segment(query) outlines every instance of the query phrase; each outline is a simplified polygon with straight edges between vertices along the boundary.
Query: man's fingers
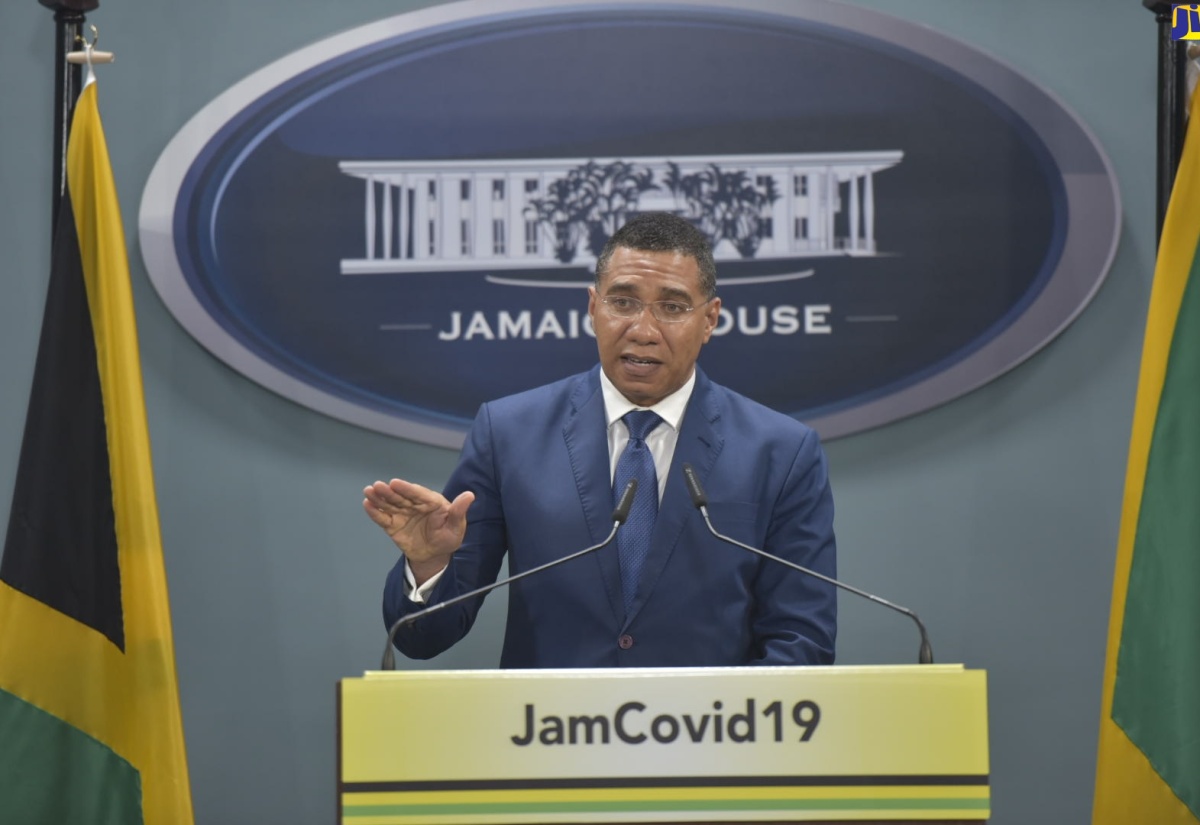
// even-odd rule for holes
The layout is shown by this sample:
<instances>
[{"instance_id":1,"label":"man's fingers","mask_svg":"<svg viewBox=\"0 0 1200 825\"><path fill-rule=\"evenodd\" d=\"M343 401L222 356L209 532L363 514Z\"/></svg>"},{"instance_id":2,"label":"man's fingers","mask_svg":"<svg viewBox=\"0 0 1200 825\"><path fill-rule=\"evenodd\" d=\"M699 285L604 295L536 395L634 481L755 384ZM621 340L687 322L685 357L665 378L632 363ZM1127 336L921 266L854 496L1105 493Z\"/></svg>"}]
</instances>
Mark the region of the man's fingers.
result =
<instances>
[{"instance_id":1,"label":"man's fingers","mask_svg":"<svg viewBox=\"0 0 1200 825\"><path fill-rule=\"evenodd\" d=\"M372 521L381 527L387 528L391 522L391 516L381 510L379 506L368 497L364 497L363 506L365 512Z\"/></svg>"},{"instance_id":2,"label":"man's fingers","mask_svg":"<svg viewBox=\"0 0 1200 825\"><path fill-rule=\"evenodd\" d=\"M436 548L455 538L460 542L465 528L467 510L476 498L470 491L461 493L451 503L442 494L397 478L387 482L377 481L364 488L363 507L369 517L392 537L410 557L421 557L427 552L438 555Z\"/></svg>"},{"instance_id":3,"label":"man's fingers","mask_svg":"<svg viewBox=\"0 0 1200 825\"><path fill-rule=\"evenodd\" d=\"M383 499L398 507L413 509L428 513L449 506L449 502L441 493L422 486L398 479L392 479L380 492Z\"/></svg>"},{"instance_id":4,"label":"man's fingers","mask_svg":"<svg viewBox=\"0 0 1200 825\"><path fill-rule=\"evenodd\" d=\"M397 479L392 479L391 482L376 481L364 489L364 498L374 506L385 513L399 513L407 511L413 514L427 514L448 506L449 502L440 494L427 488Z\"/></svg>"},{"instance_id":5,"label":"man's fingers","mask_svg":"<svg viewBox=\"0 0 1200 825\"><path fill-rule=\"evenodd\" d=\"M377 507L382 506L385 502L385 494L383 491L389 489L381 482L377 482L366 487L363 492L364 500Z\"/></svg>"},{"instance_id":6,"label":"man's fingers","mask_svg":"<svg viewBox=\"0 0 1200 825\"><path fill-rule=\"evenodd\" d=\"M405 481L401 479L394 478L386 484L381 485L395 495L408 499L419 500L431 497L440 497L440 494L421 485Z\"/></svg>"}]
</instances>

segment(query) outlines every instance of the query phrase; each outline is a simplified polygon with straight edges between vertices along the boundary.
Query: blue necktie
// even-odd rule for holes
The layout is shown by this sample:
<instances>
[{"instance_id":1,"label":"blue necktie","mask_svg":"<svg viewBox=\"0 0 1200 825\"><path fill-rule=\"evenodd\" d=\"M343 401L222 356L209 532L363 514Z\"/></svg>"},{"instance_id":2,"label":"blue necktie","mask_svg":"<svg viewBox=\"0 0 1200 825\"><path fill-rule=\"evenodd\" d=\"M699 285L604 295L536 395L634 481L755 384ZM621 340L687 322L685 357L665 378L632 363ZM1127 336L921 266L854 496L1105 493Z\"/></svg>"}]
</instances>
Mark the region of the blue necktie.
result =
<instances>
[{"instance_id":1,"label":"blue necktie","mask_svg":"<svg viewBox=\"0 0 1200 825\"><path fill-rule=\"evenodd\" d=\"M628 518L618 535L618 551L625 610L628 616L634 600L641 571L650 547L651 537L658 510L658 483L652 454L645 443L645 437L663 421L656 413L646 410L635 410L626 414L623 419L629 432L629 441L618 462L614 478L614 504L631 479L637 479L638 487Z\"/></svg>"}]
</instances>

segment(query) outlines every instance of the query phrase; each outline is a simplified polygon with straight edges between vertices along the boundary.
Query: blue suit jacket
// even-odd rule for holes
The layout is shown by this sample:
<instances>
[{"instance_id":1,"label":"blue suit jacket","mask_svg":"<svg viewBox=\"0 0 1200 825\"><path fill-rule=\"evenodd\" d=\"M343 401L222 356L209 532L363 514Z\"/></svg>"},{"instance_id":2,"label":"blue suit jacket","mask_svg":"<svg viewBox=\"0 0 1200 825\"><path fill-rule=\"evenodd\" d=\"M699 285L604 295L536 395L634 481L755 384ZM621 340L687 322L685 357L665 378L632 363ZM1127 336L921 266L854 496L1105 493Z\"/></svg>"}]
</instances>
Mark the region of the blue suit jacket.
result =
<instances>
[{"instance_id":1,"label":"blue suit jacket","mask_svg":"<svg viewBox=\"0 0 1200 825\"><path fill-rule=\"evenodd\" d=\"M825 458L815 433L800 423L712 382L697 368L697 379L681 428L636 602L627 617L623 606L616 544L511 585L501 667L721 666L755 664L785 665L831 663L837 614L833 587L711 537L688 495L680 467L690 462L706 490L713 524L719 531L829 576L836 575L832 501ZM430 597L432 603L494 581L507 552L513 575L602 541L612 527L613 500L604 406L597 367L589 372L481 406L445 493L451 499L465 489L475 492L465 539ZM399 633L396 647L413 659L440 654L469 631L481 602L476 599L419 620ZM403 558L387 577L383 614L389 626L402 615L420 608L404 596Z\"/></svg>"}]
</instances>

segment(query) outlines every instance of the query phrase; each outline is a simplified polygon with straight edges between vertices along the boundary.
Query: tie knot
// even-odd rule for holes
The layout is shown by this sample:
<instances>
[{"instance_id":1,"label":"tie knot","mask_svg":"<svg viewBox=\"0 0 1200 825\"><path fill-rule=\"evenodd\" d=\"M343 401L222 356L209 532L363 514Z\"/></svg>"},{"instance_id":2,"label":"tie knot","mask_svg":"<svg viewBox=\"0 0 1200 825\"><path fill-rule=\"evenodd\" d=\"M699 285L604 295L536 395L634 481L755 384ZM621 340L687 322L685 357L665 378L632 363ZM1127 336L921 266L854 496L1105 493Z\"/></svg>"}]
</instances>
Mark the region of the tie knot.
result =
<instances>
[{"instance_id":1,"label":"tie knot","mask_svg":"<svg viewBox=\"0 0 1200 825\"><path fill-rule=\"evenodd\" d=\"M648 410L634 410L622 416L632 440L642 440L662 422L661 417L655 412Z\"/></svg>"}]
</instances>

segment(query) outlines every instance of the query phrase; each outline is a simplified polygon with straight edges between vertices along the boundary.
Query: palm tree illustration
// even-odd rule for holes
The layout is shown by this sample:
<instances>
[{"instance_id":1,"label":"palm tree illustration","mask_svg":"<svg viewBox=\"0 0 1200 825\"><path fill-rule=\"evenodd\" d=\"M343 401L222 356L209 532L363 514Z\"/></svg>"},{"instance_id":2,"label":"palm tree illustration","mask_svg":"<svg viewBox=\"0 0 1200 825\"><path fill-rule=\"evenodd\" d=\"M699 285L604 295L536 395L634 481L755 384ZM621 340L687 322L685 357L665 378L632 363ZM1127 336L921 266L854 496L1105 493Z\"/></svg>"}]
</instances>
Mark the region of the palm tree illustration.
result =
<instances>
[{"instance_id":1,"label":"palm tree illustration","mask_svg":"<svg viewBox=\"0 0 1200 825\"><path fill-rule=\"evenodd\" d=\"M681 199L685 207L684 214L698 226L709 238L714 247L722 240L729 240L743 258L754 258L763 237L764 222L769 206L780 197L773 178L767 176L757 185L745 170L723 170L716 164L709 164L708 168L684 175L676 163L668 161L668 170L663 182L679 202Z\"/></svg>"},{"instance_id":2,"label":"palm tree illustration","mask_svg":"<svg viewBox=\"0 0 1200 825\"><path fill-rule=\"evenodd\" d=\"M557 259L565 264L573 261L587 228L586 219L591 207L589 190L586 186L588 167L595 165L590 162L569 171L566 177L554 180L548 185L545 197L531 199L526 208L526 213L535 216L541 226L547 231Z\"/></svg>"},{"instance_id":3,"label":"palm tree illustration","mask_svg":"<svg viewBox=\"0 0 1200 825\"><path fill-rule=\"evenodd\" d=\"M525 210L538 220L553 244L556 258L564 264L574 260L584 238L591 253L598 256L608 238L635 212L641 193L655 188L652 170L622 161L615 161L602 165L590 160L548 184L545 197L531 199Z\"/></svg>"},{"instance_id":4,"label":"palm tree illustration","mask_svg":"<svg viewBox=\"0 0 1200 825\"><path fill-rule=\"evenodd\" d=\"M649 169L618 160L602 166L592 164L588 170L588 184L592 200L592 206L587 218L589 250L598 257L609 237L635 212L642 193L659 187L653 182L653 172Z\"/></svg>"}]
</instances>

